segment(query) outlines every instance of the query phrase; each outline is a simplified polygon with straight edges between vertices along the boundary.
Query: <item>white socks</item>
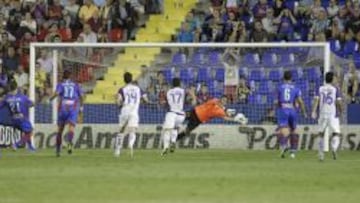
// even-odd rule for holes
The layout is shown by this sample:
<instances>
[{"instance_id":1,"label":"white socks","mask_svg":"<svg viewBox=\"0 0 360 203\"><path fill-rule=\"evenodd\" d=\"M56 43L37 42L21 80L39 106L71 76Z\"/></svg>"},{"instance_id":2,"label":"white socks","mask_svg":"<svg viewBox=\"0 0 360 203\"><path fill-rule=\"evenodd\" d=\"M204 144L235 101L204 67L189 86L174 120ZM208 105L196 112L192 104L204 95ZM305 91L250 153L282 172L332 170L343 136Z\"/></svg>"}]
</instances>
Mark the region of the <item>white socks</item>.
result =
<instances>
[{"instance_id":1,"label":"white socks","mask_svg":"<svg viewBox=\"0 0 360 203\"><path fill-rule=\"evenodd\" d=\"M171 137L172 137L171 130L166 129L166 130L163 131L163 148L164 150L169 148Z\"/></svg>"},{"instance_id":2,"label":"white socks","mask_svg":"<svg viewBox=\"0 0 360 203\"><path fill-rule=\"evenodd\" d=\"M331 150L336 153L339 147L340 143L340 136L338 135L334 135L331 140ZM320 137L319 144L319 153L320 159L324 159L324 137Z\"/></svg>"},{"instance_id":3,"label":"white socks","mask_svg":"<svg viewBox=\"0 0 360 203\"><path fill-rule=\"evenodd\" d=\"M131 132L130 134L129 132L129 143L128 141L129 145L129 148L132 149L133 149L136 139L136 133L135 132Z\"/></svg>"},{"instance_id":4,"label":"white socks","mask_svg":"<svg viewBox=\"0 0 360 203\"><path fill-rule=\"evenodd\" d=\"M121 149L122 145L123 133L118 133L118 134L115 139L115 156L119 156L120 154Z\"/></svg>"},{"instance_id":5,"label":"white socks","mask_svg":"<svg viewBox=\"0 0 360 203\"><path fill-rule=\"evenodd\" d=\"M338 149L340 144L340 137L339 135L335 135L332 137L331 144L332 150L335 152L337 152Z\"/></svg>"},{"instance_id":6,"label":"white socks","mask_svg":"<svg viewBox=\"0 0 360 203\"><path fill-rule=\"evenodd\" d=\"M171 140L170 138L171 143L176 143L178 134L178 131L176 129L172 129L174 130L171 130Z\"/></svg>"}]
</instances>

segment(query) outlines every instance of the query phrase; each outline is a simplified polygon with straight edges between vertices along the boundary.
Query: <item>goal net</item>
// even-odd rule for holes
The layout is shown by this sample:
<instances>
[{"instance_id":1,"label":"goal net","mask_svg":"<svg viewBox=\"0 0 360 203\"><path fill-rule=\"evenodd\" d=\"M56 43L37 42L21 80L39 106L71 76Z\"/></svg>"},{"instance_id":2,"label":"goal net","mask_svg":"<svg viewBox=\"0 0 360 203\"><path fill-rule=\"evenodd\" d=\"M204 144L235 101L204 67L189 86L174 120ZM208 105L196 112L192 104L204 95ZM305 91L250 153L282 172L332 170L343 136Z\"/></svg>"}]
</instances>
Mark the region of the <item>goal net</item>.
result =
<instances>
[{"instance_id":1,"label":"goal net","mask_svg":"<svg viewBox=\"0 0 360 203\"><path fill-rule=\"evenodd\" d=\"M30 95L36 102L36 109L30 114L37 131L46 134L55 133L57 113L56 111L57 101L48 104L47 97L61 79L63 70L68 70L72 71L72 79L80 83L85 92L85 105L83 115L80 120L81 124L76 133L80 140L77 147L111 147L111 138L117 131L118 116L119 110L115 103L115 97L119 88L123 85L123 73L127 71L132 73L141 89L146 93L152 104L142 104L139 111L140 123L137 147L150 148L157 148L160 144L160 129L167 109L165 97L165 92L171 85L171 79L178 76L187 92L193 91L197 96L197 103L201 103L210 98L226 95L229 103L229 107L245 114L249 119L249 126L274 126L264 129L269 137L275 127L274 90L282 80L284 70L288 70L292 72L293 81L301 90L308 112L315 92L323 82L323 73L332 70L330 47L327 43L258 43L174 44L168 43L120 44L88 44L84 43L76 44L48 44L36 43L31 45L31 72ZM252 133L247 132L250 128L239 128L233 124L217 119L206 125L207 131L200 127L195 136L181 145L192 148L212 146L222 148L235 148L239 145L231 145L232 140L238 142L240 138L225 138L221 141L210 141L213 134L227 134L238 137L239 133L245 133L249 143L251 139L255 140L259 138L252 128ZM46 82L39 82L40 74L44 74L38 62L44 63L42 57L52 63L53 71L46 73ZM299 125L314 125L316 121L299 116ZM187 97L186 102L186 109L191 109L191 101ZM274 139L270 139L269 143L274 143ZM251 148L250 145L243 148Z\"/></svg>"}]
</instances>

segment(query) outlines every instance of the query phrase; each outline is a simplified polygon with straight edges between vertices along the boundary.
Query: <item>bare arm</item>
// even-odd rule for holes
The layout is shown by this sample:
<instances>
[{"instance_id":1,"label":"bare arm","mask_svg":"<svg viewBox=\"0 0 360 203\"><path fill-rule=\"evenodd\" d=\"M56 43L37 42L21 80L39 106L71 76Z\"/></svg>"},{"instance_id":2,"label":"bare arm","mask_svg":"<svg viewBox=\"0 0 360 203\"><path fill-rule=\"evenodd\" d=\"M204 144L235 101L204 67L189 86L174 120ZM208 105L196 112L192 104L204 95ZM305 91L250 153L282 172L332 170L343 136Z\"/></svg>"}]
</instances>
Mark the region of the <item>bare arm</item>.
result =
<instances>
[{"instance_id":1,"label":"bare arm","mask_svg":"<svg viewBox=\"0 0 360 203\"><path fill-rule=\"evenodd\" d=\"M305 118L307 117L305 105L303 100L300 96L299 98L298 96L297 101L299 103L300 107L302 113Z\"/></svg>"},{"instance_id":2,"label":"bare arm","mask_svg":"<svg viewBox=\"0 0 360 203\"><path fill-rule=\"evenodd\" d=\"M342 107L342 100L338 98L336 101L336 107L338 111L339 115L340 118L342 115L343 110Z\"/></svg>"},{"instance_id":3,"label":"bare arm","mask_svg":"<svg viewBox=\"0 0 360 203\"><path fill-rule=\"evenodd\" d=\"M312 105L312 113L311 115L314 120L317 116L316 113L317 108L318 110L319 101L319 97L317 96L318 97L314 97Z\"/></svg>"},{"instance_id":4,"label":"bare arm","mask_svg":"<svg viewBox=\"0 0 360 203\"><path fill-rule=\"evenodd\" d=\"M56 98L59 94L56 92L54 92L50 98L50 102L51 101Z\"/></svg>"}]
</instances>

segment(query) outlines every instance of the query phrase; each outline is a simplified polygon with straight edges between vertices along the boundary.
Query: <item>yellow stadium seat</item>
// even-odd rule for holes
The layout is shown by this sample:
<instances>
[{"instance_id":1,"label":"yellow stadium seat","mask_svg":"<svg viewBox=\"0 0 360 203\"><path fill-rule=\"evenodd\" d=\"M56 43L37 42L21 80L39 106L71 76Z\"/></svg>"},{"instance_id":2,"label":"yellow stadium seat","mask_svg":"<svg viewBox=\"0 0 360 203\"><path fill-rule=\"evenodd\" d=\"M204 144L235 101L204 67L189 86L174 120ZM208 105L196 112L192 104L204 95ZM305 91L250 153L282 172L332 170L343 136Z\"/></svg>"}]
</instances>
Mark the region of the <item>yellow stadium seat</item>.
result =
<instances>
[{"instance_id":1,"label":"yellow stadium seat","mask_svg":"<svg viewBox=\"0 0 360 203\"><path fill-rule=\"evenodd\" d=\"M124 84L122 76L125 71L130 71L136 80L141 75L141 66L143 65L150 66L152 62L161 51L157 46L153 48L126 48L124 53L119 54L113 65L109 67L107 72L104 77L104 81L98 81L94 89L92 94L87 95L86 100L87 103L113 103L115 100L115 95L119 87L123 86ZM181 27L181 23L185 18L186 14L195 6L197 0L184 0L182 8L174 8L174 2L169 0L170 1L164 1L164 13L160 15L151 15L146 25L146 27L139 30L136 36L136 40L131 42L167 42L171 40L172 35L176 34L177 29Z\"/></svg>"}]
</instances>

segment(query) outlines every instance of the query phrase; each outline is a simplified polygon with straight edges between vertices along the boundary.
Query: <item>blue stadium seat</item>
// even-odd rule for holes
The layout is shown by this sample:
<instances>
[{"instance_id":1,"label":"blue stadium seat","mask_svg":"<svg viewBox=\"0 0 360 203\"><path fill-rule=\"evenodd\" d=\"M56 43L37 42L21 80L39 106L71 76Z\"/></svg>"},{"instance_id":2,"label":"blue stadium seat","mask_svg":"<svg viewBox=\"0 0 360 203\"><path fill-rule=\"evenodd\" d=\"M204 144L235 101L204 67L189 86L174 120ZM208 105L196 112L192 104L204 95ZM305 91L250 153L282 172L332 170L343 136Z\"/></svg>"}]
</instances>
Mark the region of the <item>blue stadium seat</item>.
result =
<instances>
[{"instance_id":1,"label":"blue stadium seat","mask_svg":"<svg viewBox=\"0 0 360 203\"><path fill-rule=\"evenodd\" d=\"M186 55L183 53L175 53L177 54L173 55L172 62L173 64L177 64L177 65L181 64L185 64L187 59L186 60Z\"/></svg>"},{"instance_id":2,"label":"blue stadium seat","mask_svg":"<svg viewBox=\"0 0 360 203\"><path fill-rule=\"evenodd\" d=\"M342 50L342 48L339 40L333 39L332 39L328 42L330 43L330 47L331 51L335 53L335 54L339 56L343 56L344 54Z\"/></svg>"},{"instance_id":3,"label":"blue stadium seat","mask_svg":"<svg viewBox=\"0 0 360 203\"><path fill-rule=\"evenodd\" d=\"M165 70L164 68L162 72L164 76L166 82L170 84L173 78L172 71L171 69L167 68L165 68Z\"/></svg>"},{"instance_id":4,"label":"blue stadium seat","mask_svg":"<svg viewBox=\"0 0 360 203\"><path fill-rule=\"evenodd\" d=\"M221 55L220 53L216 51L213 51L209 53L208 58L208 63L212 65L220 64L221 62Z\"/></svg>"},{"instance_id":5,"label":"blue stadium seat","mask_svg":"<svg viewBox=\"0 0 360 203\"><path fill-rule=\"evenodd\" d=\"M258 92L260 94L269 94L270 90L270 85L269 81L264 80L266 81L261 81L258 87L257 93Z\"/></svg>"},{"instance_id":6,"label":"blue stadium seat","mask_svg":"<svg viewBox=\"0 0 360 203\"><path fill-rule=\"evenodd\" d=\"M263 54L262 57L262 65L265 67L271 67L275 66L277 62L277 58L276 54L268 52L267 52Z\"/></svg>"},{"instance_id":7,"label":"blue stadium seat","mask_svg":"<svg viewBox=\"0 0 360 203\"><path fill-rule=\"evenodd\" d=\"M280 81L282 78L282 71L281 71L277 69L272 69L274 70L270 70L269 75L269 79L273 81Z\"/></svg>"},{"instance_id":8,"label":"blue stadium seat","mask_svg":"<svg viewBox=\"0 0 360 203\"><path fill-rule=\"evenodd\" d=\"M208 68L204 67L198 69L197 80L196 82L206 82L210 79L209 75L209 71Z\"/></svg>"},{"instance_id":9,"label":"blue stadium seat","mask_svg":"<svg viewBox=\"0 0 360 203\"><path fill-rule=\"evenodd\" d=\"M308 81L304 80L300 80L296 82L297 87L300 88L303 93L308 92L309 90L309 85Z\"/></svg>"},{"instance_id":10,"label":"blue stadium seat","mask_svg":"<svg viewBox=\"0 0 360 203\"><path fill-rule=\"evenodd\" d=\"M248 53L244 55L242 62L242 64L248 66L253 67L258 65L259 63L259 56L256 54L250 53Z\"/></svg>"},{"instance_id":11,"label":"blue stadium seat","mask_svg":"<svg viewBox=\"0 0 360 203\"><path fill-rule=\"evenodd\" d=\"M279 62L277 62L281 65L284 65L285 66L294 64L295 60L295 57L293 53L282 53L284 54L280 54L279 57Z\"/></svg>"},{"instance_id":12,"label":"blue stadium seat","mask_svg":"<svg viewBox=\"0 0 360 203\"><path fill-rule=\"evenodd\" d=\"M250 73L249 80L260 81L264 79L264 75L262 70L252 70Z\"/></svg>"},{"instance_id":13,"label":"blue stadium seat","mask_svg":"<svg viewBox=\"0 0 360 203\"><path fill-rule=\"evenodd\" d=\"M201 52L197 52L192 55L192 60L191 58L192 63L197 64L203 64L205 63L204 54Z\"/></svg>"},{"instance_id":14,"label":"blue stadium seat","mask_svg":"<svg viewBox=\"0 0 360 203\"><path fill-rule=\"evenodd\" d=\"M296 69L292 69L291 72L292 76L292 80L294 81L298 81L300 79L298 70Z\"/></svg>"},{"instance_id":15,"label":"blue stadium seat","mask_svg":"<svg viewBox=\"0 0 360 203\"><path fill-rule=\"evenodd\" d=\"M310 81L315 81L319 80L319 79L321 76L320 68L318 67L313 67L306 69L305 73L306 72L307 79Z\"/></svg>"},{"instance_id":16,"label":"blue stadium seat","mask_svg":"<svg viewBox=\"0 0 360 203\"><path fill-rule=\"evenodd\" d=\"M180 71L180 75L179 76L182 82L182 83L186 84L186 85L191 83L193 80L193 75L194 74L190 73L190 70L186 68L185 69L181 69Z\"/></svg>"},{"instance_id":17,"label":"blue stadium seat","mask_svg":"<svg viewBox=\"0 0 360 203\"><path fill-rule=\"evenodd\" d=\"M353 52L352 56L353 54L353 57L354 63L357 68L360 68L360 52Z\"/></svg>"},{"instance_id":18,"label":"blue stadium seat","mask_svg":"<svg viewBox=\"0 0 360 203\"><path fill-rule=\"evenodd\" d=\"M216 71L215 76L215 80L219 81L224 82L225 72L224 68L217 68Z\"/></svg>"},{"instance_id":19,"label":"blue stadium seat","mask_svg":"<svg viewBox=\"0 0 360 203\"><path fill-rule=\"evenodd\" d=\"M354 40L351 40L347 41L344 43L343 52L344 55L347 56L351 55L353 52L357 51L358 47L358 45Z\"/></svg>"}]
</instances>

